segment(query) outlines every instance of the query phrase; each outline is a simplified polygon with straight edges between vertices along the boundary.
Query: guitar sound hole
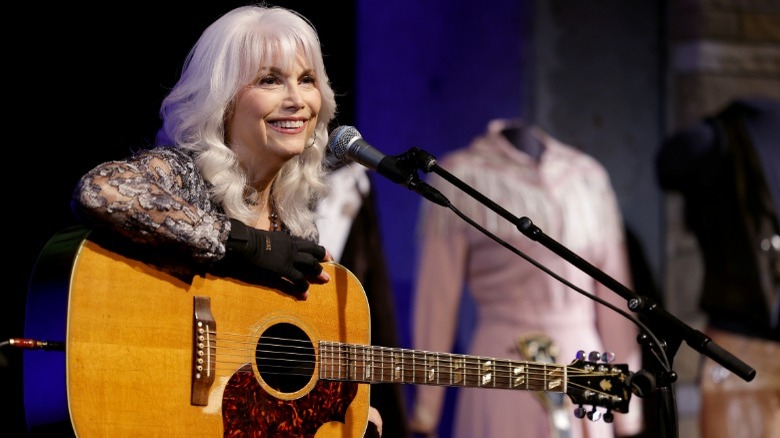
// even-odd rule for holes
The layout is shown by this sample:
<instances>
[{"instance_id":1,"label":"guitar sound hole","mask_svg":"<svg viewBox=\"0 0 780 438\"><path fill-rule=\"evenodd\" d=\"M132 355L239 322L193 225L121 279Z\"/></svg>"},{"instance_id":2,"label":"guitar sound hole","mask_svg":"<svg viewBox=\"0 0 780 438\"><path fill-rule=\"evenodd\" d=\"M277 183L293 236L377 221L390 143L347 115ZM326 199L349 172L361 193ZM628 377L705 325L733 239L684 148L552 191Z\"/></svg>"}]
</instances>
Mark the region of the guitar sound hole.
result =
<instances>
[{"instance_id":1,"label":"guitar sound hole","mask_svg":"<svg viewBox=\"0 0 780 438\"><path fill-rule=\"evenodd\" d=\"M313 374L315 365L315 358L314 349L310 340L303 330L289 323L280 323L270 327L261 335L256 348L256 364L262 378L269 386L280 392L291 393L301 389L309 382Z\"/></svg>"}]
</instances>

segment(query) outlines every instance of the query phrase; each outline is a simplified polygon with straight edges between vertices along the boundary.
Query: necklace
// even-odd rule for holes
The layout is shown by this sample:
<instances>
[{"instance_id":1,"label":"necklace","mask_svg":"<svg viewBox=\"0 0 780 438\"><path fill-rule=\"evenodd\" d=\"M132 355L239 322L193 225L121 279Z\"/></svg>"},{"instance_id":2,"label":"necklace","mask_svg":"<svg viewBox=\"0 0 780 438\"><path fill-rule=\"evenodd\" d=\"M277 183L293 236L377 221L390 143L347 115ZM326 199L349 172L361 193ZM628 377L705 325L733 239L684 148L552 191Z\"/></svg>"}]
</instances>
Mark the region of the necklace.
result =
<instances>
[{"instance_id":1,"label":"necklace","mask_svg":"<svg viewBox=\"0 0 780 438\"><path fill-rule=\"evenodd\" d=\"M268 217L269 218L271 231L278 231L280 227L279 224L279 220L275 202L271 201L271 209L270 213Z\"/></svg>"}]
</instances>

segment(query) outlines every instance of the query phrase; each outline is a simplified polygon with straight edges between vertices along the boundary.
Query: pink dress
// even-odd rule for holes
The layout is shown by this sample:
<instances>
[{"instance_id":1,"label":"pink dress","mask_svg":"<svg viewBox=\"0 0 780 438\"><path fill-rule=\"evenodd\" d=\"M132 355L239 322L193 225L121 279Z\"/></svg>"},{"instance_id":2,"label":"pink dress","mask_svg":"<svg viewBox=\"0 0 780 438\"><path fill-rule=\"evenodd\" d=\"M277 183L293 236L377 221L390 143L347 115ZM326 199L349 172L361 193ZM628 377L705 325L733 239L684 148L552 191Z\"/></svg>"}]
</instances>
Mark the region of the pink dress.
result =
<instances>
[{"instance_id":1,"label":"pink dress","mask_svg":"<svg viewBox=\"0 0 780 438\"><path fill-rule=\"evenodd\" d=\"M573 290L478 231L447 208L425 202L421 210L419 260L415 295L413 349L451 353L457 329L458 303L464 290L471 294L477 307L477 317L467 354L523 362L515 343L520 335L541 331L551 337L559 349L558 364L570 364L578 350L615 352L615 363L628 364L631 372L640 370L642 350L635 339L639 329L627 319ZM539 163L510 143L500 132L506 121L492 120L485 135L477 138L469 147L452 152L439 161L439 165L517 217L526 216L547 235L631 289L631 281L620 212L606 170L592 158L534 128L534 135L546 146ZM453 438L486 438L549 437L548 418L533 391L480 388L459 388L455 418L441 418L445 387L417 385L413 414L416 422L434 427L441 421L453 421ZM432 172L429 182L440 190L457 209L534 260L575 285L606 300L627 311L625 300L523 233L510 223ZM633 396L628 414L616 413L614 425L574 417L574 406L567 406L572 438L612 437L615 432L626 435L641 432L642 423L641 400Z\"/></svg>"}]
</instances>

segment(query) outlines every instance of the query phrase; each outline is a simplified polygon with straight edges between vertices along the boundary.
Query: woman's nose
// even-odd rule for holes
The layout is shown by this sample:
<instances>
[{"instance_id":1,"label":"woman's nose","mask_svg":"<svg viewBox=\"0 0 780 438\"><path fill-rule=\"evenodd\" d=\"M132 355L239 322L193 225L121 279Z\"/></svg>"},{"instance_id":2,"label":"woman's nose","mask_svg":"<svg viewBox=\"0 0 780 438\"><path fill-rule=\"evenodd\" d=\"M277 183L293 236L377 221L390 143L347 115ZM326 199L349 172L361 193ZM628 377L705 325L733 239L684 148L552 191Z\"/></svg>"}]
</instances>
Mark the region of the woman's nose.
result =
<instances>
[{"instance_id":1,"label":"woman's nose","mask_svg":"<svg viewBox=\"0 0 780 438\"><path fill-rule=\"evenodd\" d=\"M289 107L301 108L305 106L305 103L303 99L299 89L297 85L292 85L287 88L288 92L286 98L289 103Z\"/></svg>"}]
</instances>

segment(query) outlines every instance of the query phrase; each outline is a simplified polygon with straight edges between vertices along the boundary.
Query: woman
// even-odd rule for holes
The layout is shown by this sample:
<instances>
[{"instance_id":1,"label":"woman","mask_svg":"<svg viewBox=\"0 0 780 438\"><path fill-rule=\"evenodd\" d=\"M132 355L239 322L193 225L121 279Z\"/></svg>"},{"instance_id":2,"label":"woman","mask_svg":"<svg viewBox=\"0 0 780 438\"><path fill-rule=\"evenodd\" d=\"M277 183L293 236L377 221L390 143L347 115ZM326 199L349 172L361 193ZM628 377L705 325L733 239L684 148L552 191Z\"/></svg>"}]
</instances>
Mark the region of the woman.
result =
<instances>
[{"instance_id":1,"label":"woman","mask_svg":"<svg viewBox=\"0 0 780 438\"><path fill-rule=\"evenodd\" d=\"M94 230L108 230L165 257L167 263L182 258L197 268L242 271L302 299L307 299L309 285L330 281L319 262L333 259L318 242L314 205L326 192L322 163L328 135L326 130L336 111L335 99L324 66L319 39L313 26L296 12L279 7L243 6L226 13L206 29L188 55L180 79L162 102L163 133L172 145L140 151L125 160L103 163L84 175L76 187L73 199L73 212ZM381 434L381 419L372 407L369 417Z\"/></svg>"}]
</instances>

